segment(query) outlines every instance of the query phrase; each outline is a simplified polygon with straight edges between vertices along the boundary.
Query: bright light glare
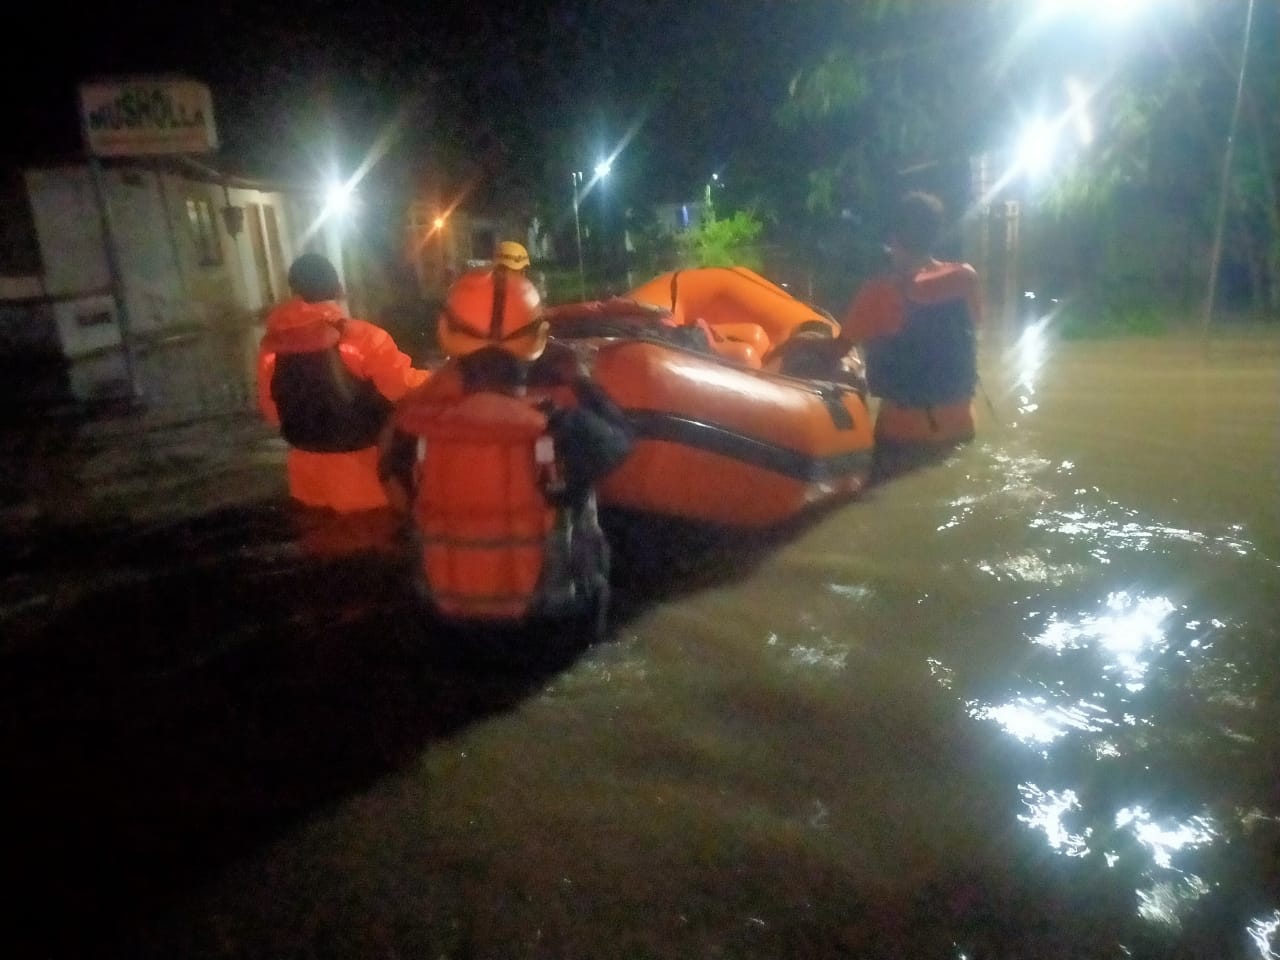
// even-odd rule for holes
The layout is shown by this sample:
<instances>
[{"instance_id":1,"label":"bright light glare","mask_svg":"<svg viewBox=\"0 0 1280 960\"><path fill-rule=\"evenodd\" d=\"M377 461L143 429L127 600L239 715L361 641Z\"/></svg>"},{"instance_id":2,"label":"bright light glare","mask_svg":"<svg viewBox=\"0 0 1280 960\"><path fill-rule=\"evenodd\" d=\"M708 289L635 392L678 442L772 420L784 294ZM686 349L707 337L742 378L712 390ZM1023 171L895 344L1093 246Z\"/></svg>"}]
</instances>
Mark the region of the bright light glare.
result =
<instances>
[{"instance_id":1,"label":"bright light glare","mask_svg":"<svg viewBox=\"0 0 1280 960\"><path fill-rule=\"evenodd\" d=\"M1089 95L1079 81L1073 77L1068 77L1065 82L1070 104L1069 114L1074 124L1076 132L1081 144L1086 145L1092 143L1094 136L1094 130L1091 116L1088 109Z\"/></svg>"},{"instance_id":2,"label":"bright light glare","mask_svg":"<svg viewBox=\"0 0 1280 960\"><path fill-rule=\"evenodd\" d=\"M1047 16L1071 15L1085 17L1099 21L1114 22L1126 20L1140 13L1152 0L1042 0L1040 7L1041 14Z\"/></svg>"},{"instance_id":3,"label":"bright light glare","mask_svg":"<svg viewBox=\"0 0 1280 960\"><path fill-rule=\"evenodd\" d=\"M445 217L441 216L436 216L433 221L433 225L436 230L442 229L445 225L446 221Z\"/></svg>"},{"instance_id":4,"label":"bright light glare","mask_svg":"<svg viewBox=\"0 0 1280 960\"><path fill-rule=\"evenodd\" d=\"M595 165L594 171L597 178L603 178L609 175L611 171L611 161L606 160L602 160Z\"/></svg>"},{"instance_id":5,"label":"bright light glare","mask_svg":"<svg viewBox=\"0 0 1280 960\"><path fill-rule=\"evenodd\" d=\"M349 182L333 182L327 188L326 193L325 206L327 214L331 216L344 217L350 215L354 208L354 185Z\"/></svg>"},{"instance_id":6,"label":"bright light glare","mask_svg":"<svg viewBox=\"0 0 1280 960\"><path fill-rule=\"evenodd\" d=\"M1033 178L1038 178L1046 173L1053 160L1057 145L1057 130L1042 119L1033 122L1023 133L1017 148L1017 167Z\"/></svg>"}]
</instances>

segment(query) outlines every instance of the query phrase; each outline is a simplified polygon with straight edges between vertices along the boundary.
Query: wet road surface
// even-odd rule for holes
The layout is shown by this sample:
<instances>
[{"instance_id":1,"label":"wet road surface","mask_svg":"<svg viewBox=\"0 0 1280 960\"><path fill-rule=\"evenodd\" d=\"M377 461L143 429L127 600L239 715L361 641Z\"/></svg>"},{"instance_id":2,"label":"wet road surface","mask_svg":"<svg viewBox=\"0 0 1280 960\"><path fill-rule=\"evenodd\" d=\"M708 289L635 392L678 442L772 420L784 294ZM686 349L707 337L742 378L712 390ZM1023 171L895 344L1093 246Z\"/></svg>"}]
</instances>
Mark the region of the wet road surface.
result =
<instances>
[{"instance_id":1,"label":"wet road surface","mask_svg":"<svg viewBox=\"0 0 1280 960\"><path fill-rule=\"evenodd\" d=\"M1280 342L1233 339L1208 356L1180 341L1067 344L1031 339L989 356L980 440L944 464L912 473L777 536L722 540L621 517L613 525L624 555L612 638L600 645L555 635L505 638L472 657L417 616L405 546L387 526L321 523L283 505L279 443L243 419L131 433L71 424L60 441L11 440L4 568L4 746L11 774L4 821L19 887L19 943L33 955L172 957L1253 957L1280 955Z\"/></svg>"}]
</instances>

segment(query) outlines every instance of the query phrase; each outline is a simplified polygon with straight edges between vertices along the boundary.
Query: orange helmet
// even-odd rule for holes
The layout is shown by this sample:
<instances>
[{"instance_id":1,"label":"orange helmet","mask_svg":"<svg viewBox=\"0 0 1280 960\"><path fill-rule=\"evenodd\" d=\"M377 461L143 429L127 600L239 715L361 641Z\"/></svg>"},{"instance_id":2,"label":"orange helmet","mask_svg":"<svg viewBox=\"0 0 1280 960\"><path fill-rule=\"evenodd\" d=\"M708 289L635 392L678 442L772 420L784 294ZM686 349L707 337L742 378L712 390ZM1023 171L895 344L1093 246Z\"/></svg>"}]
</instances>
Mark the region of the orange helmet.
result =
<instances>
[{"instance_id":1,"label":"orange helmet","mask_svg":"<svg viewBox=\"0 0 1280 960\"><path fill-rule=\"evenodd\" d=\"M521 274L501 267L495 267L465 272L449 289L438 323L438 341L441 348L450 356L463 356L488 347L496 347L522 360L538 359L546 347L549 325L543 318L540 297L536 287Z\"/></svg>"}]
</instances>

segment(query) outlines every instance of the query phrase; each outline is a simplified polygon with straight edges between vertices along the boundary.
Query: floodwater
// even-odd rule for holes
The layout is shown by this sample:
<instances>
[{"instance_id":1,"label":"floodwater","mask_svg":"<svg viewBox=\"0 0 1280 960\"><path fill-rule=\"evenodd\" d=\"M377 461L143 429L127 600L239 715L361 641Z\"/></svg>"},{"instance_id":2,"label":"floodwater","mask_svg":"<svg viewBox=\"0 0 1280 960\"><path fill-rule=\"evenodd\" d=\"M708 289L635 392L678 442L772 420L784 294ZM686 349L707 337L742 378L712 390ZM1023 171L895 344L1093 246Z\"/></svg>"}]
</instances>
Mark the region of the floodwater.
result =
<instances>
[{"instance_id":1,"label":"floodwater","mask_svg":"<svg viewBox=\"0 0 1280 960\"><path fill-rule=\"evenodd\" d=\"M1181 340L1066 343L1038 335L988 353L979 440L943 464L908 474L774 537L713 538L631 519L614 523L624 555L612 638L593 646L564 637L506 637L472 658L416 617L404 547L383 529L318 523L283 506L279 443L237 418L130 435L68 426L71 478L11 500L3 584L3 740L11 775L5 822L24 940L34 955L161 957L720 958L1275 958L1280 948L1280 339L1231 338L1206 355Z\"/></svg>"}]
</instances>

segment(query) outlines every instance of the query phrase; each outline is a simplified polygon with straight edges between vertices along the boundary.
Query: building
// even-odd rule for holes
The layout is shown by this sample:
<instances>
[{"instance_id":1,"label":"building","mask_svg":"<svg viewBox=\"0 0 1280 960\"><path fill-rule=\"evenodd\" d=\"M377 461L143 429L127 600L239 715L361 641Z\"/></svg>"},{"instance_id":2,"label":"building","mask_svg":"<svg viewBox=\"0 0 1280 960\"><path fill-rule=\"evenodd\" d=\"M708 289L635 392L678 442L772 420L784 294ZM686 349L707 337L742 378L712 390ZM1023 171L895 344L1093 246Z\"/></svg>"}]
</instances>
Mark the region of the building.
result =
<instances>
[{"instance_id":1,"label":"building","mask_svg":"<svg viewBox=\"0 0 1280 960\"><path fill-rule=\"evenodd\" d=\"M505 240L516 240L525 244L534 260L547 251L545 242L534 246L527 244L531 228L523 220L490 216L458 209L442 215L435 204L418 200L410 205L406 226L405 243L406 257L414 270L420 294L428 300L439 299L455 277L466 269L491 262L498 242Z\"/></svg>"},{"instance_id":2,"label":"building","mask_svg":"<svg viewBox=\"0 0 1280 960\"><path fill-rule=\"evenodd\" d=\"M305 249L332 251L332 230L314 230L321 207L318 196L276 185L231 177L185 159L106 162L101 169L101 205L93 168L83 162L42 165L11 173L0 188L0 358L55 357L70 362L72 393L83 398L116 390L126 377L124 343L143 353L162 342L217 333L255 342L264 309L287 296L286 275L290 261Z\"/></svg>"},{"instance_id":3,"label":"building","mask_svg":"<svg viewBox=\"0 0 1280 960\"><path fill-rule=\"evenodd\" d=\"M703 201L689 201L678 203L671 202L658 204L654 207L654 219L659 230L673 234L694 228L700 225L708 208Z\"/></svg>"}]
</instances>

